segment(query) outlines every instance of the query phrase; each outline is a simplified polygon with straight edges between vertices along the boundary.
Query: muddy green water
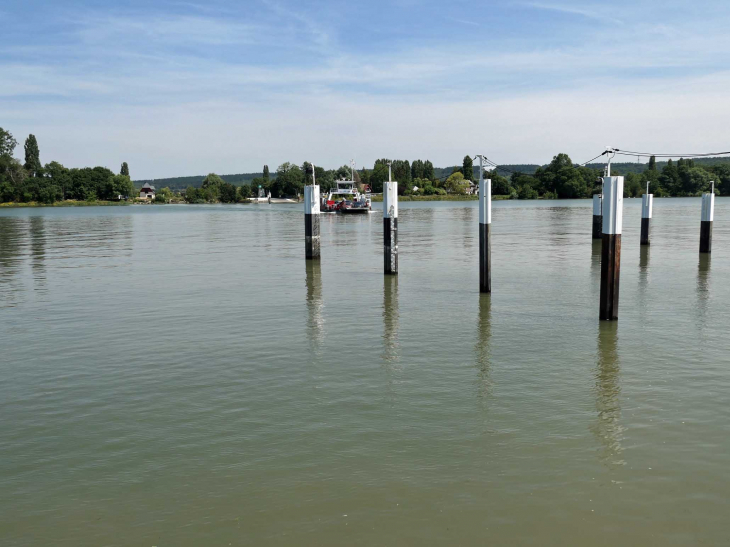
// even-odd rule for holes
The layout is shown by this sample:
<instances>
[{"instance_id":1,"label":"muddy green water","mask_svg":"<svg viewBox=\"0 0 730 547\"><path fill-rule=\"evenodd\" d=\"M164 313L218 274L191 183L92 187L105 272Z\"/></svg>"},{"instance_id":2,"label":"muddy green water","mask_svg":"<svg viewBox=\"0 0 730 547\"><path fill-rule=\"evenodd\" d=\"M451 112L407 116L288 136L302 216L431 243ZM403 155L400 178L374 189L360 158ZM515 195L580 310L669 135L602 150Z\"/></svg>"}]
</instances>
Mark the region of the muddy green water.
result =
<instances>
[{"instance_id":1,"label":"muddy green water","mask_svg":"<svg viewBox=\"0 0 730 547\"><path fill-rule=\"evenodd\" d=\"M322 264L304 263L303 215L299 206L192 206L0 210L0 543L4 546L530 545L549 546L686 546L727 544L730 524L730 198L717 199L712 258L699 258L700 199L655 199L651 249L639 249L640 200L625 200L619 322L598 324L600 246L591 242L591 202L495 202L493 216L493 296L478 294L477 203L402 203L400 214L400 276L382 278L382 221L379 213L366 218L322 217Z\"/></svg>"}]
</instances>

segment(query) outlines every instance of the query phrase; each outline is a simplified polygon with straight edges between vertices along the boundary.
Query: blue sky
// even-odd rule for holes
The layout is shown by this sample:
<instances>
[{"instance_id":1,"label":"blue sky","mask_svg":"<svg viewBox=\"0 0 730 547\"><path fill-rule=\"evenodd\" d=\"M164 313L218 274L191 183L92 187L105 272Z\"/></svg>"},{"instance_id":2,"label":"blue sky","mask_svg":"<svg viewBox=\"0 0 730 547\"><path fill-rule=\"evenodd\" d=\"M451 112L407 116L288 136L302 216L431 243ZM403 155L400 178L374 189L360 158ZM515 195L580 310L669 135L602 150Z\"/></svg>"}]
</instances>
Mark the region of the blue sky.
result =
<instances>
[{"instance_id":1,"label":"blue sky","mask_svg":"<svg viewBox=\"0 0 730 547\"><path fill-rule=\"evenodd\" d=\"M0 124L22 142L29 132L38 136L43 162L56 160L68 166L105 165L115 169L128 160L134 178L245 172L294 160L335 167L355 158L359 165L371 166L375 157L430 158L437 165L457 164L465 154L483 153L499 163L546 162L557 152L568 152L575 161L589 160L607 146L661 152L696 152L725 150L730 119L728 99L730 35L730 3L722 1L512 2L358 1L315 1L255 0L243 2L199 1L87 1L6 0L0 4Z\"/></svg>"}]
</instances>

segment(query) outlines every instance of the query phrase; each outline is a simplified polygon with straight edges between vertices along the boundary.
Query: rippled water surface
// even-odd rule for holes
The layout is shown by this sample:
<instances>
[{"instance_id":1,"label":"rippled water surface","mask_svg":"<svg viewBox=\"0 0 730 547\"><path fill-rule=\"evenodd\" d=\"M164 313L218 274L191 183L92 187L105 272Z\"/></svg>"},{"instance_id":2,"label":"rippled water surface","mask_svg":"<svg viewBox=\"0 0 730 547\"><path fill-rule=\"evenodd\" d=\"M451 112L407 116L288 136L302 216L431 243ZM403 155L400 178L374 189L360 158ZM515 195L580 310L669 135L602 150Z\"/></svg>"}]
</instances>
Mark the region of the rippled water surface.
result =
<instances>
[{"instance_id":1,"label":"rippled water surface","mask_svg":"<svg viewBox=\"0 0 730 547\"><path fill-rule=\"evenodd\" d=\"M598 323L600 244L591 242L592 202L496 202L493 214L493 295L478 294L477 203L401 203L399 277L382 276L382 223L380 213L364 218L322 217L322 263L304 263L304 220L300 206L177 206L0 210L0 542L3 546L398 545L726 545L730 505L730 198L717 199L712 258L699 257L700 199L655 199L651 248L639 248L640 200L625 200L619 322Z\"/></svg>"}]
</instances>

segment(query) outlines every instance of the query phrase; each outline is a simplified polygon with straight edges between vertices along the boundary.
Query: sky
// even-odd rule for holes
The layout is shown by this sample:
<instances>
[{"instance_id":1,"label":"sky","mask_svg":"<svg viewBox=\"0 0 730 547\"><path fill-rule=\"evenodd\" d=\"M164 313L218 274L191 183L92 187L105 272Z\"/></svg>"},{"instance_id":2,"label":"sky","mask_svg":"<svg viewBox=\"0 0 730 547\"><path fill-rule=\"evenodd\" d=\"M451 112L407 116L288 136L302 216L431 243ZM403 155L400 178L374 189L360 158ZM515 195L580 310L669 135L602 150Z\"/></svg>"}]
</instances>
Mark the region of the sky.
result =
<instances>
[{"instance_id":1,"label":"sky","mask_svg":"<svg viewBox=\"0 0 730 547\"><path fill-rule=\"evenodd\" d=\"M115 170L127 160L133 179L253 172L289 161L335 168L354 159L359 167L371 167L375 158L429 159L437 166L459 165L464 155L484 154L499 164L545 163L562 151L578 162L588 161L609 146L646 152L691 153L726 151L730 125L730 32L730 1L550 1L316 0L181 1L159 0L2 0L0 10L0 124L22 143L31 132L38 138L42 162L58 161L69 167L103 165Z\"/></svg>"}]
</instances>

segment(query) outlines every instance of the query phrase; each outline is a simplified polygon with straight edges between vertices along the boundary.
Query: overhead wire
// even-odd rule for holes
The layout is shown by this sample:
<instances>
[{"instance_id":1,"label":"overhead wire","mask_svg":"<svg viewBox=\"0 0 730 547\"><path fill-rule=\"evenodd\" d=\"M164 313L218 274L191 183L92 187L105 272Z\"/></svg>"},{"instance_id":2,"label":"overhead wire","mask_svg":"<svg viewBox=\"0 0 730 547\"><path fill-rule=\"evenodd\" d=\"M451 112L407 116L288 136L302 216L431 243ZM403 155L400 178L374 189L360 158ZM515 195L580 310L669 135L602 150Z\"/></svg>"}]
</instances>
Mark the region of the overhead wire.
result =
<instances>
[{"instance_id":1,"label":"overhead wire","mask_svg":"<svg viewBox=\"0 0 730 547\"><path fill-rule=\"evenodd\" d=\"M659 153L650 153L630 151L621 149L615 149L616 154L628 156L632 156L649 157L653 156L655 157L672 158L676 157L681 158L696 158L718 156L730 155L730 151L721 152L705 153L681 154Z\"/></svg>"}]
</instances>

